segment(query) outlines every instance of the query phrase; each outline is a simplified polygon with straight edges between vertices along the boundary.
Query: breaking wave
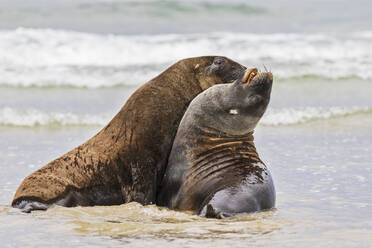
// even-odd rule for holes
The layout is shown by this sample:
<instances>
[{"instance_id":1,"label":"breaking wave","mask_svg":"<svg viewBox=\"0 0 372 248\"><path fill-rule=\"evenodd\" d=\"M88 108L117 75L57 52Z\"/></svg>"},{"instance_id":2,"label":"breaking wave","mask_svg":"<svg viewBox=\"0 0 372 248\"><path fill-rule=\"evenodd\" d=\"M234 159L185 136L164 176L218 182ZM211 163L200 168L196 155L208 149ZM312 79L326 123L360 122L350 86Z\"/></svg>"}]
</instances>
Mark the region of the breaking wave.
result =
<instances>
[{"instance_id":1,"label":"breaking wave","mask_svg":"<svg viewBox=\"0 0 372 248\"><path fill-rule=\"evenodd\" d=\"M274 72L277 79L287 79L300 80L305 77L333 79L357 78L363 80L372 80L372 33L366 32L353 33L346 36L327 34L280 34L218 33L188 34L133 35L124 35L94 34L60 30L19 28L11 31L0 30L0 86L21 87L85 87L90 88L109 87L125 85L140 85L158 74L168 66L180 59L188 57L204 55L224 55L232 58L248 66L259 66L265 65Z\"/></svg>"},{"instance_id":2,"label":"breaking wave","mask_svg":"<svg viewBox=\"0 0 372 248\"><path fill-rule=\"evenodd\" d=\"M258 14L265 12L263 8L249 5L243 1L238 2L230 1L232 2L210 0L202 1L195 1L191 0L185 1L161 0L139 1L121 1L113 0L107 1L90 1L86 3L79 3L78 8L86 11L90 10L92 14L96 10L100 10L101 12L114 13L113 8L115 12L119 12L125 15L140 15L152 17L162 17L164 18L176 16L199 15L212 14L224 14L229 13L230 15L239 14L244 16Z\"/></svg>"},{"instance_id":3,"label":"breaking wave","mask_svg":"<svg viewBox=\"0 0 372 248\"><path fill-rule=\"evenodd\" d=\"M114 114L110 113L91 115L81 115L68 112L47 112L35 109L21 110L7 107L0 109L0 126L25 127L53 127L76 126L101 126L105 125L113 118ZM305 123L310 121L326 119L338 118L356 114L372 113L372 108L368 107L331 107L327 108L321 107L305 107L299 108L268 109L261 121L260 124L268 126L293 125Z\"/></svg>"},{"instance_id":4,"label":"breaking wave","mask_svg":"<svg viewBox=\"0 0 372 248\"><path fill-rule=\"evenodd\" d=\"M57 126L102 126L108 123L108 122L113 116L102 114L104 115L80 115L72 113L54 112L45 112L37 109L19 110L7 107L0 110L0 125L5 126L22 127Z\"/></svg>"},{"instance_id":5,"label":"breaking wave","mask_svg":"<svg viewBox=\"0 0 372 248\"><path fill-rule=\"evenodd\" d=\"M270 126L287 125L291 125L305 123L310 121L327 119L344 117L350 115L368 113L372 113L372 108L368 107L353 107L305 107L293 108L275 109L269 108L261 120L260 123L264 125Z\"/></svg>"}]
</instances>

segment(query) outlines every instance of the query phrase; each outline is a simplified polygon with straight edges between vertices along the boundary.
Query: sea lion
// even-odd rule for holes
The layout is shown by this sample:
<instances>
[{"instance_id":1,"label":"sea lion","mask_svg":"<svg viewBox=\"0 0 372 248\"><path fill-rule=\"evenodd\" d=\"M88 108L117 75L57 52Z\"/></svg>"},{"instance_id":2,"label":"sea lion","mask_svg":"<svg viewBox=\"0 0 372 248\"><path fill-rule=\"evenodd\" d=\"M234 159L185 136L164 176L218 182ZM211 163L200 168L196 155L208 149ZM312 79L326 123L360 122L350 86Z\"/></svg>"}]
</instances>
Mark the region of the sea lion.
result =
<instances>
[{"instance_id":1,"label":"sea lion","mask_svg":"<svg viewBox=\"0 0 372 248\"><path fill-rule=\"evenodd\" d=\"M167 167L158 197L158 204L173 209L194 211L202 216L220 218L240 213L247 213L272 208L275 204L275 191L272 178L266 166L258 156L253 140L253 132L255 127L267 108L270 98L273 77L270 72L259 72L254 68L247 70L241 77L232 84L216 85L201 93L191 102L180 123L169 158Z\"/></svg>"},{"instance_id":2,"label":"sea lion","mask_svg":"<svg viewBox=\"0 0 372 248\"><path fill-rule=\"evenodd\" d=\"M21 208L25 212L47 209L50 205L55 203L64 206L72 206L113 205L136 201L143 204L155 203L157 189L162 179L175 134L179 123L190 101L204 90L215 84L228 83L237 79L245 67L225 57L213 56L204 56L181 60L168 68L162 73L142 86L130 97L117 115L97 134L86 142L41 168L25 178L16 192L12 203L13 207Z\"/></svg>"}]
</instances>

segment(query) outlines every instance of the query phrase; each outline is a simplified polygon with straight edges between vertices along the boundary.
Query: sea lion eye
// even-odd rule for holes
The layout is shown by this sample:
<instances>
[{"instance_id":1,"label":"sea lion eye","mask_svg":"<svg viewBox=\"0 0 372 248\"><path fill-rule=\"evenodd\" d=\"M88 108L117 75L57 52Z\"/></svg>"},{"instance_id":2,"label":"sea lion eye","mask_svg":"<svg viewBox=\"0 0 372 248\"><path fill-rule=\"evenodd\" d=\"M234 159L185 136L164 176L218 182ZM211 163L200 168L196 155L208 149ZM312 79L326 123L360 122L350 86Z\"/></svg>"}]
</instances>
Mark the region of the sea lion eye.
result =
<instances>
[{"instance_id":1,"label":"sea lion eye","mask_svg":"<svg viewBox=\"0 0 372 248\"><path fill-rule=\"evenodd\" d=\"M216 59L215 57L211 65L206 68L206 75L211 75L215 73L217 74L222 72L225 69L226 65L226 61L225 59L221 57L217 57Z\"/></svg>"},{"instance_id":2,"label":"sea lion eye","mask_svg":"<svg viewBox=\"0 0 372 248\"><path fill-rule=\"evenodd\" d=\"M218 66L219 66L223 65L225 61L224 60L223 58L216 58L213 63L214 64Z\"/></svg>"}]
</instances>

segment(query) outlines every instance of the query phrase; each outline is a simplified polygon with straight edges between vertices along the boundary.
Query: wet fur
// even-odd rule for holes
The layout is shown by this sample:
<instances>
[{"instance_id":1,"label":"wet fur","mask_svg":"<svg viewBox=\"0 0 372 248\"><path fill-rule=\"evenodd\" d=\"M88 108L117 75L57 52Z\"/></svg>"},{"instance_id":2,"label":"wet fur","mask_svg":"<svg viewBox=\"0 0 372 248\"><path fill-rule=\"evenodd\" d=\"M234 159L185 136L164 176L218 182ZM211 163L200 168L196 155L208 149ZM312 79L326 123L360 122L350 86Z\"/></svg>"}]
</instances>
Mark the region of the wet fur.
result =
<instances>
[{"instance_id":1,"label":"wet fur","mask_svg":"<svg viewBox=\"0 0 372 248\"><path fill-rule=\"evenodd\" d=\"M73 206L112 205L136 201L143 204L155 203L158 186L162 180L171 146L179 123L190 101L205 89L217 83L227 83L236 78L245 68L237 63L226 58L210 56L181 60L141 87L131 96L117 115L100 132L83 144L58 158L26 177L19 187L13 199L12 206L29 210L33 210L32 205L39 203L48 206L54 203L58 203L64 206ZM223 68L217 68L213 63L216 58L222 59L225 63Z\"/></svg>"},{"instance_id":2,"label":"wet fur","mask_svg":"<svg viewBox=\"0 0 372 248\"><path fill-rule=\"evenodd\" d=\"M207 217L221 218L239 213L253 212L274 207L275 201L275 191L271 176L266 166L258 156L253 140L253 129L265 111L270 98L272 74L259 74L251 85L238 82L227 85L215 85L197 96L191 103L180 123L168 162L167 168L158 197L158 204L172 209L189 210Z\"/></svg>"}]
</instances>

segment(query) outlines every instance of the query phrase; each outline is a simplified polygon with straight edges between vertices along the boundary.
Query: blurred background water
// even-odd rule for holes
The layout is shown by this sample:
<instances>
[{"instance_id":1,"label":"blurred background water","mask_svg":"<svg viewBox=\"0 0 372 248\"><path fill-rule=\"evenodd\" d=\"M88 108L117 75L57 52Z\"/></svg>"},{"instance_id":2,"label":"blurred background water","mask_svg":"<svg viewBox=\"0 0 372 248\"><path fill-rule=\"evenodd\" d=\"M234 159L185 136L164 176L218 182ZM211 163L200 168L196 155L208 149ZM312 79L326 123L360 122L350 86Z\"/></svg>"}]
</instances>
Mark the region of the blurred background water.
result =
<instances>
[{"instance_id":1,"label":"blurred background water","mask_svg":"<svg viewBox=\"0 0 372 248\"><path fill-rule=\"evenodd\" d=\"M283 1L218 1L196 0L189 1L153 0L132 1L114 0L36 0L32 1L0 0L0 238L2 247L78 246L83 247L119 246L144 247L150 246L213 247L372 247L371 173L372 167L372 18L372 2L367 0ZM225 220L210 220L184 213L133 203L116 207L68 208L57 207L52 210L25 215L9 207L15 190L24 177L53 159L82 143L102 128L119 110L134 90L181 58L203 55L225 55L247 66L270 69L275 76L271 103L255 133L256 147L273 174L277 192L277 209L267 212L244 215Z\"/></svg>"}]
</instances>

